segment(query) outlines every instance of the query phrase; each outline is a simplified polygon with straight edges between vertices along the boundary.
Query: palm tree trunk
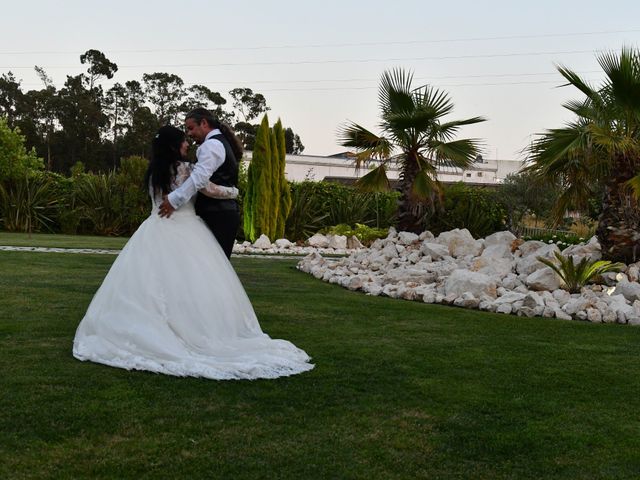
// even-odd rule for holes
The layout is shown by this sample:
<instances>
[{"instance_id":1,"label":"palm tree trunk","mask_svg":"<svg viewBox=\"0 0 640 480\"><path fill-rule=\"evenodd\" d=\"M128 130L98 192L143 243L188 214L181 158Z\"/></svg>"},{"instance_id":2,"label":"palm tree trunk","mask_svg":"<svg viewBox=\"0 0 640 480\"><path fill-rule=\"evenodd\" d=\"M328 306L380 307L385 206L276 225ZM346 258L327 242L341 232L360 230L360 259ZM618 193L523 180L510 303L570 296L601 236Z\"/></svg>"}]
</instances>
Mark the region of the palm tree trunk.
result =
<instances>
[{"instance_id":1,"label":"palm tree trunk","mask_svg":"<svg viewBox=\"0 0 640 480\"><path fill-rule=\"evenodd\" d=\"M612 174L604 188L602 203L602 211L599 217L596 235L601 245L604 259L622 262L628 264L640 260L640 210L638 202L623 184L637 174L632 161L625 158L621 158L613 165Z\"/></svg>"},{"instance_id":2,"label":"palm tree trunk","mask_svg":"<svg viewBox=\"0 0 640 480\"><path fill-rule=\"evenodd\" d=\"M411 190L414 181L419 170L417 162L410 153L400 175L400 187L401 195L399 200L397 225L398 231L404 231L416 233L421 233L423 229L422 220L422 210L420 202L416 200Z\"/></svg>"}]
</instances>

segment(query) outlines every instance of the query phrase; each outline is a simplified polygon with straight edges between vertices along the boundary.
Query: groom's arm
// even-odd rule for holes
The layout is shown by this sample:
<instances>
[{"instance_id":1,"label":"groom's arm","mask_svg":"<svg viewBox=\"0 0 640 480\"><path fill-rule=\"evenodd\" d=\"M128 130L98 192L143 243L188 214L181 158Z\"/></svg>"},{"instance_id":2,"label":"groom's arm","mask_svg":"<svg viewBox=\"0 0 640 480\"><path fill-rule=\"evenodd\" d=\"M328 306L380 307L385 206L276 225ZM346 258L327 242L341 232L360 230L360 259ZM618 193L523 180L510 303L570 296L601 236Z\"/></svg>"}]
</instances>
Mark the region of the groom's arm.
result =
<instances>
[{"instance_id":1,"label":"groom's arm","mask_svg":"<svg viewBox=\"0 0 640 480\"><path fill-rule=\"evenodd\" d=\"M197 150L197 161L188 179L179 187L168 195L167 199L173 208L177 209L185 203L195 195L197 191L208 186L211 175L224 163L225 157L225 150L223 144L217 140L207 140L200 145Z\"/></svg>"}]
</instances>

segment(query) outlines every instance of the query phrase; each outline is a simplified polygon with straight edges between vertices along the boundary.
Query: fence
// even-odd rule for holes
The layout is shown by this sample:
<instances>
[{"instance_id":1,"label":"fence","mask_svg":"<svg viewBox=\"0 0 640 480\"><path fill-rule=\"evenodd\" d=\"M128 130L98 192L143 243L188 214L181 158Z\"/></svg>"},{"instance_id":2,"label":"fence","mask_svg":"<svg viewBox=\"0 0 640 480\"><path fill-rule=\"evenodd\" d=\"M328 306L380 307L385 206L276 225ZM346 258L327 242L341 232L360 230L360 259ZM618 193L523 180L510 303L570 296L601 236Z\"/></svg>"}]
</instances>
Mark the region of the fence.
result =
<instances>
[{"instance_id":1,"label":"fence","mask_svg":"<svg viewBox=\"0 0 640 480\"><path fill-rule=\"evenodd\" d=\"M530 227L521 225L517 227L517 234L521 237L546 237L556 235L556 236L571 237L575 237L576 239L580 236L573 231L550 229L546 228Z\"/></svg>"}]
</instances>

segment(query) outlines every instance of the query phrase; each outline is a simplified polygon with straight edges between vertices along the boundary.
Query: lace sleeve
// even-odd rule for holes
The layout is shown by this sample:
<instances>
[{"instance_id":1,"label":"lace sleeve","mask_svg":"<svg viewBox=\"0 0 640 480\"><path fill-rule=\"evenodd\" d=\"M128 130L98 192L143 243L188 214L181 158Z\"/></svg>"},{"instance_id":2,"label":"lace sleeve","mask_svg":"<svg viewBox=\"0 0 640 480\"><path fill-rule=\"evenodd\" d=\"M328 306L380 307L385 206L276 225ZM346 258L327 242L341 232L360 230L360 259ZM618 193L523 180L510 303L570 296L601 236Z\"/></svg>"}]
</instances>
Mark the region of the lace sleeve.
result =
<instances>
[{"instance_id":1,"label":"lace sleeve","mask_svg":"<svg viewBox=\"0 0 640 480\"><path fill-rule=\"evenodd\" d=\"M209 197L217 199L237 199L239 191L236 187L231 187L221 186L211 182L204 188L199 190L200 192Z\"/></svg>"},{"instance_id":2,"label":"lace sleeve","mask_svg":"<svg viewBox=\"0 0 640 480\"><path fill-rule=\"evenodd\" d=\"M193 164L185 162L180 162L177 167L176 176L173 183L173 190L181 185L188 179L191 174L193 168Z\"/></svg>"}]
</instances>

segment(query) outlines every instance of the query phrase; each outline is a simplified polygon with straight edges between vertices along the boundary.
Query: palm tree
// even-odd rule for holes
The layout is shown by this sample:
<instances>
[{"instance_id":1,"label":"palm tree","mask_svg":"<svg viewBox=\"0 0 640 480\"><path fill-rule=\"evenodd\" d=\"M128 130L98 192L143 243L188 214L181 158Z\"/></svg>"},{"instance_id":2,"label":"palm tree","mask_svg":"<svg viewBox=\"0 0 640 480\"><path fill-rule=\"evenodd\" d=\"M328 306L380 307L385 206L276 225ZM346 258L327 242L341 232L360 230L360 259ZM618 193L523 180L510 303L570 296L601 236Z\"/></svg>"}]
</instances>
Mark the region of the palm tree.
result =
<instances>
[{"instance_id":1,"label":"palm tree","mask_svg":"<svg viewBox=\"0 0 640 480\"><path fill-rule=\"evenodd\" d=\"M349 121L338 130L338 142L343 146L355 148L356 169L373 163L378 165L360 179L357 184L364 190L378 191L390 188L386 172L389 164L398 165L400 172L399 188L401 193L398 207L397 224L399 230L419 233L423 227L422 220L427 207L433 207L442 194L442 188L436 178L437 166L446 166L464 169L469 167L479 152L480 142L475 139L453 140L460 127L485 121L483 117L475 117L464 120L442 122L442 118L453 110L453 105L447 94L427 85L412 89L412 73L399 69L383 72L379 89L379 102L381 113L381 137L357 124Z\"/></svg>"},{"instance_id":2,"label":"palm tree","mask_svg":"<svg viewBox=\"0 0 640 480\"><path fill-rule=\"evenodd\" d=\"M601 208L596 235L601 245L605 259L630 263L640 258L640 213L638 197L633 195L633 187L638 183L637 176L640 172L640 53L637 49L623 48L620 54L604 53L597 57L606 79L596 89L569 69L559 65L558 70L568 83L585 95L587 99L567 102L564 106L577 116L563 128L548 130L537 138L529 149L531 164L526 169L536 174L539 179L560 179L562 191L555 208L555 219L559 220L568 208L582 209L598 189L602 189Z\"/></svg>"}]
</instances>

